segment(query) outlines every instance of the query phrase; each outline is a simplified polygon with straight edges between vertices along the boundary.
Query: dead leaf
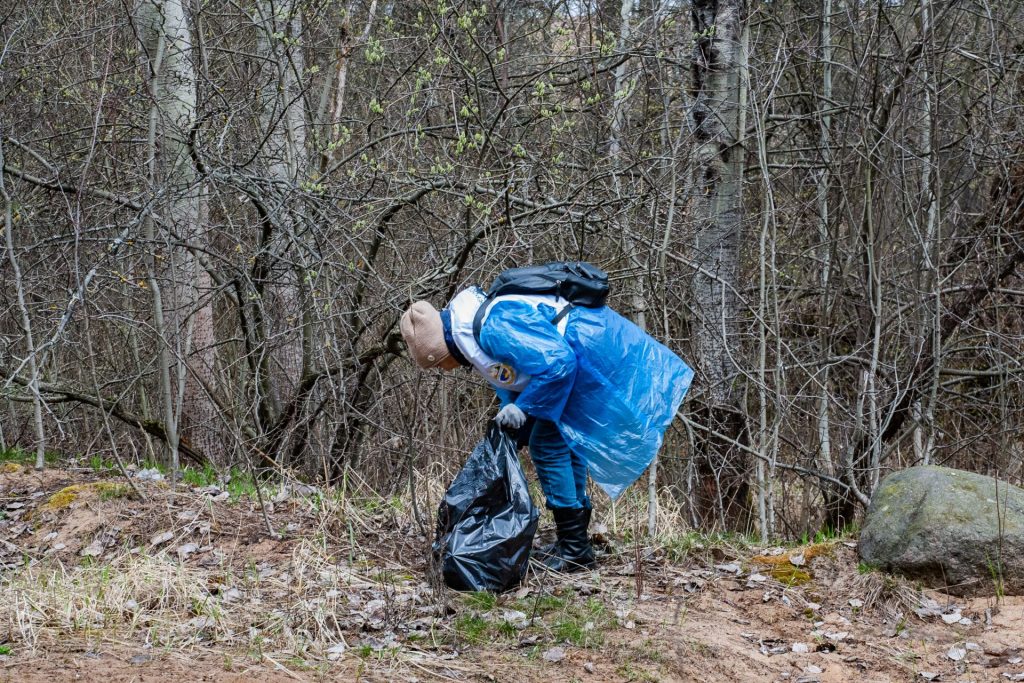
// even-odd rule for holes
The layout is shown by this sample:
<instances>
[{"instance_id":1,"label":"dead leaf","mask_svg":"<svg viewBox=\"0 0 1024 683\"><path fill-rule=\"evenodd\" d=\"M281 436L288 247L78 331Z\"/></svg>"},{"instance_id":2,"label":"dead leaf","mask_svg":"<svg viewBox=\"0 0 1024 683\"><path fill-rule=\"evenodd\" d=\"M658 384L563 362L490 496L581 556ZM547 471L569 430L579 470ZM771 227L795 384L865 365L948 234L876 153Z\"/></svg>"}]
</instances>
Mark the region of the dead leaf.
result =
<instances>
[{"instance_id":1,"label":"dead leaf","mask_svg":"<svg viewBox=\"0 0 1024 683\"><path fill-rule=\"evenodd\" d=\"M964 659L967 654L967 649L954 645L947 651L946 655L949 659L953 661L958 662Z\"/></svg>"},{"instance_id":2,"label":"dead leaf","mask_svg":"<svg viewBox=\"0 0 1024 683\"><path fill-rule=\"evenodd\" d=\"M104 549L104 545L100 539L95 539L92 543L81 551L80 555L87 557L97 557L103 553Z\"/></svg>"},{"instance_id":3,"label":"dead leaf","mask_svg":"<svg viewBox=\"0 0 1024 683\"><path fill-rule=\"evenodd\" d=\"M326 652L328 660L335 661L341 658L348 648L347 644L343 641L342 641L331 646Z\"/></svg>"},{"instance_id":4,"label":"dead leaf","mask_svg":"<svg viewBox=\"0 0 1024 683\"><path fill-rule=\"evenodd\" d=\"M180 546L176 549L176 553L177 553L180 559L185 559L191 554L195 552L199 549L198 545L194 543L188 543Z\"/></svg>"},{"instance_id":5,"label":"dead leaf","mask_svg":"<svg viewBox=\"0 0 1024 683\"><path fill-rule=\"evenodd\" d=\"M565 650L561 647L556 646L544 652L542 657L546 662L557 663L565 659L566 655Z\"/></svg>"},{"instance_id":6,"label":"dead leaf","mask_svg":"<svg viewBox=\"0 0 1024 683\"><path fill-rule=\"evenodd\" d=\"M160 545L172 539L174 535L172 531L164 531L153 536L150 541L150 546L153 547Z\"/></svg>"}]
</instances>

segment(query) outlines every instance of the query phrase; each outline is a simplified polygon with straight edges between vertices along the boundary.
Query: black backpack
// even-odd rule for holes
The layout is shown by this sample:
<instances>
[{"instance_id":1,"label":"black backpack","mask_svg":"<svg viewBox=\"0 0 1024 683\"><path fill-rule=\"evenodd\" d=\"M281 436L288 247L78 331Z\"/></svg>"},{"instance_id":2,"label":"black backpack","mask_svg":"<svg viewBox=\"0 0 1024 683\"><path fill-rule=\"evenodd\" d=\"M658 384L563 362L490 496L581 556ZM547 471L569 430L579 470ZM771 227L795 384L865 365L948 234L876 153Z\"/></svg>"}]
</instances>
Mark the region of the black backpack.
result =
<instances>
[{"instance_id":1,"label":"black backpack","mask_svg":"<svg viewBox=\"0 0 1024 683\"><path fill-rule=\"evenodd\" d=\"M556 262L509 269L501 273L493 282L487 293L487 297L476 313L473 325L474 335L478 342L484 315L490 303L498 296L513 294L529 294L556 295L568 301L568 305L563 308L551 322L556 325L576 306L599 308L605 305L609 291L608 274L601 269L587 262Z\"/></svg>"}]
</instances>

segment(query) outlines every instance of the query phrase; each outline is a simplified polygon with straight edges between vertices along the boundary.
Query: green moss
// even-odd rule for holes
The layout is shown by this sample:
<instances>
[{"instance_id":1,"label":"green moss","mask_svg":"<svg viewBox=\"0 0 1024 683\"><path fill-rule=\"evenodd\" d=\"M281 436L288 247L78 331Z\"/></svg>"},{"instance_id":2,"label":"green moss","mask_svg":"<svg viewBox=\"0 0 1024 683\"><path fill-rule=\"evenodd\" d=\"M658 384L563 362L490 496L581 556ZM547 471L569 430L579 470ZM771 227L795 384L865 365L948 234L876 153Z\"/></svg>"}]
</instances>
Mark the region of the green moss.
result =
<instances>
[{"instance_id":1,"label":"green moss","mask_svg":"<svg viewBox=\"0 0 1024 683\"><path fill-rule=\"evenodd\" d=\"M107 500L132 496L132 490L125 484L101 481L70 485L52 495L39 509L47 511L58 511L66 508L83 496L94 495L101 500Z\"/></svg>"}]
</instances>

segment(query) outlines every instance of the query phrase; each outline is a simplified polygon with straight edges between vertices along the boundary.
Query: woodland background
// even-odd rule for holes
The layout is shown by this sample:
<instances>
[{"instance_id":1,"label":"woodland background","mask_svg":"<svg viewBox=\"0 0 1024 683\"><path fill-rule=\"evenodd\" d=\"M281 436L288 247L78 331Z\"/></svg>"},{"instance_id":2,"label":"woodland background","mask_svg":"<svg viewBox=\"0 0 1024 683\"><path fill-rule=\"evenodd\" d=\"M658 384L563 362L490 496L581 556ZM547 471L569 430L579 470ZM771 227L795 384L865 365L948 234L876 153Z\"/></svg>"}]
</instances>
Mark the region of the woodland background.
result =
<instances>
[{"instance_id":1,"label":"woodland background","mask_svg":"<svg viewBox=\"0 0 1024 683\"><path fill-rule=\"evenodd\" d=\"M697 377L660 456L651 497L676 501L691 526L787 537L852 523L884 472L918 463L944 464L1021 481L1024 235L1023 4L1015 0L643 0L337 1L325 0L8 0L0 5L0 191L5 256L0 264L0 448L88 455L136 463L247 468L323 482L356 481L384 495L454 471L479 435L495 399L483 383L465 374L418 373L403 353L396 320L410 301L426 297L438 306L467 283L486 283L503 268L548 259L590 260L612 273L615 306L694 365Z\"/></svg>"}]
</instances>

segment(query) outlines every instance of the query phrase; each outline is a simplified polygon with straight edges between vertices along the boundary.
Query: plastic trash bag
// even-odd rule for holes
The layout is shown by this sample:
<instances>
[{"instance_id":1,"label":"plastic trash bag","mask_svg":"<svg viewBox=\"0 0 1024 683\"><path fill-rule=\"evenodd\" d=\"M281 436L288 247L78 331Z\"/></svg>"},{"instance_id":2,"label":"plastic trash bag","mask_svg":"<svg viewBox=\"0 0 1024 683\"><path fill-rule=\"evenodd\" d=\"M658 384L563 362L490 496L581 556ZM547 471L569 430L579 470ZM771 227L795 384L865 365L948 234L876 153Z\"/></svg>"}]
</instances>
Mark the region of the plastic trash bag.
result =
<instances>
[{"instance_id":1,"label":"plastic trash bag","mask_svg":"<svg viewBox=\"0 0 1024 683\"><path fill-rule=\"evenodd\" d=\"M518 460L514 439L491 421L488 426L486 437L477 445L446 493L438 509L437 537L433 545L433 553L446 585L454 590L502 592L518 585L526 574L533 540L538 524L539 512L530 497L525 477Z\"/></svg>"}]
</instances>

